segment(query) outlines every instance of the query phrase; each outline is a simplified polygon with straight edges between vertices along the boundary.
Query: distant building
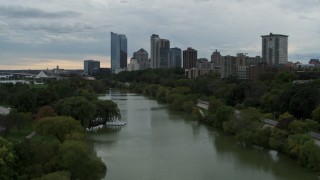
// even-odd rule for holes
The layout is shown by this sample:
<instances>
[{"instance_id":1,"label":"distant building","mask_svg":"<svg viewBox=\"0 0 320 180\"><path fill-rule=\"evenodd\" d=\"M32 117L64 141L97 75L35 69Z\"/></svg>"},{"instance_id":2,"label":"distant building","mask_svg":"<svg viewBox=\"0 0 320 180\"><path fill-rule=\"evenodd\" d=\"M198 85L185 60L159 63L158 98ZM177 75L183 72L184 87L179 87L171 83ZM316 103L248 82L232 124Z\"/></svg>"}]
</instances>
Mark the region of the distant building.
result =
<instances>
[{"instance_id":1,"label":"distant building","mask_svg":"<svg viewBox=\"0 0 320 180\"><path fill-rule=\"evenodd\" d=\"M188 49L183 51L183 67L184 69L188 69L195 68L196 66L197 55L197 51L194 49L190 47Z\"/></svg>"},{"instance_id":2,"label":"distant building","mask_svg":"<svg viewBox=\"0 0 320 180\"><path fill-rule=\"evenodd\" d=\"M154 69L161 68L167 68L169 64L169 57L170 41L166 39L161 39L158 35L154 34L152 34L150 41L151 48L150 67L150 68Z\"/></svg>"},{"instance_id":3,"label":"distant building","mask_svg":"<svg viewBox=\"0 0 320 180\"><path fill-rule=\"evenodd\" d=\"M255 65L251 65L250 68L250 79L253 80L258 80L260 78L261 74L266 73L268 71L268 67L266 62L261 62Z\"/></svg>"},{"instance_id":4,"label":"distant building","mask_svg":"<svg viewBox=\"0 0 320 180\"><path fill-rule=\"evenodd\" d=\"M228 55L227 56L223 56L222 58L223 62L222 67L220 72L221 76L221 78L226 78L230 76L234 76L236 75L237 65L236 67L237 57Z\"/></svg>"},{"instance_id":5,"label":"distant building","mask_svg":"<svg viewBox=\"0 0 320 180\"><path fill-rule=\"evenodd\" d=\"M112 73L115 73L123 70L127 68L127 39L126 35L122 34L119 34L111 32L111 69ZM123 69L121 70L116 70L118 69Z\"/></svg>"},{"instance_id":6,"label":"distant building","mask_svg":"<svg viewBox=\"0 0 320 180\"><path fill-rule=\"evenodd\" d=\"M161 40L159 41L160 45L160 68L169 68L170 66L169 60L170 58L170 41L168 40Z\"/></svg>"},{"instance_id":7,"label":"distant building","mask_svg":"<svg viewBox=\"0 0 320 180\"><path fill-rule=\"evenodd\" d=\"M212 53L211 58L211 62L216 66L222 66L223 64L222 59L222 55L221 57L220 51L219 53L216 49L216 51Z\"/></svg>"},{"instance_id":8,"label":"distant building","mask_svg":"<svg viewBox=\"0 0 320 180\"><path fill-rule=\"evenodd\" d=\"M94 75L98 73L99 73L100 67L100 61L90 60L85 60L84 63L84 74L87 75Z\"/></svg>"},{"instance_id":9,"label":"distant building","mask_svg":"<svg viewBox=\"0 0 320 180\"><path fill-rule=\"evenodd\" d=\"M174 68L181 68L182 66L182 50L180 48L174 47L176 48L171 48L170 51L170 60L169 67Z\"/></svg>"},{"instance_id":10,"label":"distant building","mask_svg":"<svg viewBox=\"0 0 320 180\"><path fill-rule=\"evenodd\" d=\"M262 60L268 64L269 65L276 65L274 66L282 65L286 65L288 61L288 37L287 35L275 34L270 33L269 35L262 35Z\"/></svg>"},{"instance_id":11,"label":"distant building","mask_svg":"<svg viewBox=\"0 0 320 180\"><path fill-rule=\"evenodd\" d=\"M197 58L196 64L196 68L201 69L214 69L214 65L211 61L210 63L207 58L199 58L198 60Z\"/></svg>"},{"instance_id":12,"label":"distant building","mask_svg":"<svg viewBox=\"0 0 320 180\"><path fill-rule=\"evenodd\" d=\"M131 58L130 63L128 65L127 70L130 71L135 71L140 70L140 64L139 64L137 59L133 58Z\"/></svg>"},{"instance_id":13,"label":"distant building","mask_svg":"<svg viewBox=\"0 0 320 180\"><path fill-rule=\"evenodd\" d=\"M311 59L309 62L310 65L313 64L315 68L316 67L320 67L320 63L319 59Z\"/></svg>"},{"instance_id":14,"label":"distant building","mask_svg":"<svg viewBox=\"0 0 320 180\"><path fill-rule=\"evenodd\" d=\"M137 60L138 65L139 63L140 69L140 70L144 70L148 68L149 68L148 56L148 52L142 48L136 52L133 53L133 58Z\"/></svg>"}]
</instances>

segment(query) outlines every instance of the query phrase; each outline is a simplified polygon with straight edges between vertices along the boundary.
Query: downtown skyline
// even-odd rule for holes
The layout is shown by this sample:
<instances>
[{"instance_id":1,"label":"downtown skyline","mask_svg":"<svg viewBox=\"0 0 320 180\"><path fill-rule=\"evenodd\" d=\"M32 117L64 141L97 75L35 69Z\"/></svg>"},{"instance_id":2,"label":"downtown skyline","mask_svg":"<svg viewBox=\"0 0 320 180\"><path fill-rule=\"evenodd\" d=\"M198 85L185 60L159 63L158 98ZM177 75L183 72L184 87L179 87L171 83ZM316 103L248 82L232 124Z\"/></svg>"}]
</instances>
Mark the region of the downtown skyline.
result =
<instances>
[{"instance_id":1,"label":"downtown skyline","mask_svg":"<svg viewBox=\"0 0 320 180\"><path fill-rule=\"evenodd\" d=\"M133 52L143 48L150 53L150 35L157 34L163 38L170 40L170 47L178 47L184 50L191 47L197 50L199 58L205 57L209 59L213 51L218 50L223 55L234 55L238 53L247 53L251 56L261 55L261 35L272 33L289 35L289 61L299 61L305 63L312 58L320 58L320 20L320 0L310 0L305 2L296 0L273 0L269 1L231 0L221 2L214 0L187 0L183 1L155 0L120 0L70 0L66 2L59 0L48 2L37 0L31 0L27 2L20 0L12 1L4 0L0 7L0 69L40 69L53 68L57 65L66 69L83 69L83 59L93 59L101 61L101 67L110 67L110 31L118 32L127 36L128 40L128 61L132 56Z\"/></svg>"}]
</instances>

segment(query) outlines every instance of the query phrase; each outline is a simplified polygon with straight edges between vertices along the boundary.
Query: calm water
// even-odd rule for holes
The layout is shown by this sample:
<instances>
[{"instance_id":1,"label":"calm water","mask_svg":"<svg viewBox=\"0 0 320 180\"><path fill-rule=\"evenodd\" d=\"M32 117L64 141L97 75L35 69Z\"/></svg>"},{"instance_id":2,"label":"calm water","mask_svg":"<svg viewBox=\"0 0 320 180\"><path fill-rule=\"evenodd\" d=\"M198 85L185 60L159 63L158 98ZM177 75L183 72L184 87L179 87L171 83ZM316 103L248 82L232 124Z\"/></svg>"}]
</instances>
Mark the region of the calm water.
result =
<instances>
[{"instance_id":1,"label":"calm water","mask_svg":"<svg viewBox=\"0 0 320 180\"><path fill-rule=\"evenodd\" d=\"M127 125L119 130L106 130L103 132L92 134L92 140L97 153L107 165L108 169L107 175L104 179L111 180L224 180L280 180L284 179L293 180L309 180L318 179L316 175L285 156L275 154L275 152L250 148L246 148L239 145L231 138L215 131L197 122L185 120L181 115L169 111L165 104L161 104L156 101L140 95L112 90L100 99L110 99L116 102L120 108L123 121L127 121Z\"/></svg>"}]
</instances>

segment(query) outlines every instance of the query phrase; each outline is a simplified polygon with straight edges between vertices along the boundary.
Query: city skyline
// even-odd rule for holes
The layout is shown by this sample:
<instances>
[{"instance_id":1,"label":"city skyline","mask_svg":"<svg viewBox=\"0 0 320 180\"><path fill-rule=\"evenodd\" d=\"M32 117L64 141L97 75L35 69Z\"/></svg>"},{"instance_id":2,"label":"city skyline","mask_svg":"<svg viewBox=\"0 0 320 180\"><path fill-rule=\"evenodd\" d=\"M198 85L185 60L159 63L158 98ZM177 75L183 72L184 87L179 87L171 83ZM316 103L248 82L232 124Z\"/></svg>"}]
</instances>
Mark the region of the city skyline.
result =
<instances>
[{"instance_id":1,"label":"city skyline","mask_svg":"<svg viewBox=\"0 0 320 180\"><path fill-rule=\"evenodd\" d=\"M150 35L156 34L169 40L171 47L177 47L183 50L192 47L198 50L198 58L209 58L216 48L223 55L234 55L238 53L246 53L250 56L261 56L261 35L272 33L289 35L288 61L298 61L306 63L309 59L320 59L320 53L319 48L320 44L320 0L314 0L305 2L296 0L273 0L269 1L233 0L224 1L206 0L178 0L173 2L168 0L152 0L148 1L142 0L78 0L45 2L37 0L31 0L27 2L20 0L14 1L4 0L0 7L0 69L40 69L53 68L57 65L65 69L82 69L84 59L95 59L101 61L101 67L110 67L110 31L119 32L127 35L128 40L128 61L131 57L132 53L142 48L150 54Z\"/></svg>"}]
</instances>

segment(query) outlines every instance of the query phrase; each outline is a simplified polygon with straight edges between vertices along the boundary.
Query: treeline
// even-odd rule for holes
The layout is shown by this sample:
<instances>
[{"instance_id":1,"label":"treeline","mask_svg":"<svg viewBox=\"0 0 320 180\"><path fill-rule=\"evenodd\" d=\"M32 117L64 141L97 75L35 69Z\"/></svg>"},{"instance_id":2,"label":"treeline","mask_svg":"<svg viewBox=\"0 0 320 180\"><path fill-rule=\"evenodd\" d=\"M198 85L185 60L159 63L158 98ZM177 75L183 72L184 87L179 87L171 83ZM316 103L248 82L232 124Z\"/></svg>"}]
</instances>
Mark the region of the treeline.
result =
<instances>
[{"instance_id":1,"label":"treeline","mask_svg":"<svg viewBox=\"0 0 320 180\"><path fill-rule=\"evenodd\" d=\"M240 80L236 77L231 77L224 79L220 79L218 74L214 73L194 79L185 79L184 73L181 69L160 69L134 72L124 72L107 80L113 85L117 87L128 88L135 91L169 104L169 107L173 110L182 111L188 114L192 118L208 124L226 133L234 136L236 140L246 145L254 145L261 148L270 148L289 155L289 156L298 160L303 165L320 173L320 148L308 134L311 131L319 132L320 114L319 99L320 79L315 79L310 83L293 84L293 80L298 80L298 76L294 73L285 71L274 73L269 72L261 75L258 81ZM196 106L198 98L210 102L208 111L203 110L200 112ZM265 119L273 119L278 121L277 126L273 128L266 125L261 121ZM119 81L128 83L119 83Z\"/></svg>"},{"instance_id":2,"label":"treeline","mask_svg":"<svg viewBox=\"0 0 320 180\"><path fill-rule=\"evenodd\" d=\"M0 105L10 106L11 110L9 114L5 115L0 115L0 126L2 130L0 133L0 179L100 179L104 177L107 170L106 166L96 155L92 146L88 143L85 132L85 128L97 125L116 118L120 117L120 112L116 104L109 100L99 100L97 94L106 92L107 88L105 81L86 81L77 78L59 81L49 80L46 85L4 84L0 84ZM37 133L34 137L19 137L13 132L18 131L18 135L27 128L29 134L34 131ZM101 119L101 121L94 121L95 117Z\"/></svg>"}]
</instances>

